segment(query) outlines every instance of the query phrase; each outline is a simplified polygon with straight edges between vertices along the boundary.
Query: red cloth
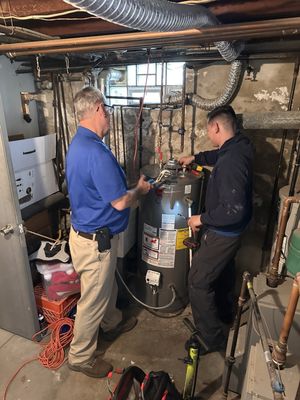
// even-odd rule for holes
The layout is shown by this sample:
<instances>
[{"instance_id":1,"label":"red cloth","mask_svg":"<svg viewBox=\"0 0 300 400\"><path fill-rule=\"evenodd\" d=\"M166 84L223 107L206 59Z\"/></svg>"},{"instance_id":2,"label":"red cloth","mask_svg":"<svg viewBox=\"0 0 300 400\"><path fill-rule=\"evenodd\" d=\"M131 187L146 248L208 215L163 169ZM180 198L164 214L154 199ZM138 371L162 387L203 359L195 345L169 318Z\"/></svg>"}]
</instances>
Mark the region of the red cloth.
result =
<instances>
[{"instance_id":1,"label":"red cloth","mask_svg":"<svg viewBox=\"0 0 300 400\"><path fill-rule=\"evenodd\" d=\"M56 300L69 295L80 292L80 282L78 274L74 270L71 275L63 271L58 271L53 273L52 272L51 280L47 282L46 289L47 295L49 299Z\"/></svg>"}]
</instances>

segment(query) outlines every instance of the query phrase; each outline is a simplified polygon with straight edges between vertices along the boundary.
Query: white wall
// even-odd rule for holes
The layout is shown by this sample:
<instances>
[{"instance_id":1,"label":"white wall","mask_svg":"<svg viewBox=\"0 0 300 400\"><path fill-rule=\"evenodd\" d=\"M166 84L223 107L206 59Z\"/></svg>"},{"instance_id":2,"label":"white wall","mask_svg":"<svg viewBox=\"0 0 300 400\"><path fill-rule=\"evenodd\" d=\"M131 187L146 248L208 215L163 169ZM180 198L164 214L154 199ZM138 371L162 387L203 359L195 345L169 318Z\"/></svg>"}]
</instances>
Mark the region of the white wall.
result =
<instances>
[{"instance_id":1,"label":"white wall","mask_svg":"<svg viewBox=\"0 0 300 400\"><path fill-rule=\"evenodd\" d=\"M20 92L24 91L35 92L34 79L33 74L16 74L16 70L20 64L16 62L11 63L9 59L5 56L0 56L0 94L2 99L8 134L9 135L23 134L25 138L39 136L39 132L37 112L35 101L30 102L30 113L32 120L29 124L23 119Z\"/></svg>"}]
</instances>

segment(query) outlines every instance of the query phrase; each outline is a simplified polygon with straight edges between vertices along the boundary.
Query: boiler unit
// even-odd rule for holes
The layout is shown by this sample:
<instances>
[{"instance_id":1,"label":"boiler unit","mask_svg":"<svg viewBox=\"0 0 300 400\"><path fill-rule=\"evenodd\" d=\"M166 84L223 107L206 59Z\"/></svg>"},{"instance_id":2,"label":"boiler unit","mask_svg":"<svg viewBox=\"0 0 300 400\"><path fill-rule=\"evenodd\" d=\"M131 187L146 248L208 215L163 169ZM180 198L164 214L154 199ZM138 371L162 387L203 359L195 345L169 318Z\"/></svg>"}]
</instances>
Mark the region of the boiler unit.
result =
<instances>
[{"instance_id":1,"label":"boiler unit","mask_svg":"<svg viewBox=\"0 0 300 400\"><path fill-rule=\"evenodd\" d=\"M147 166L142 172L147 176L153 178L154 188L140 201L139 217L138 264L140 281L137 288L141 300L148 305L164 312L173 313L181 310L188 304L188 297L187 278L190 265L189 249L185 246L184 242L190 235L187 220L191 214L199 214L203 190L204 172L196 170L185 170L174 160L169 160L162 171L158 171L157 165Z\"/></svg>"}]
</instances>

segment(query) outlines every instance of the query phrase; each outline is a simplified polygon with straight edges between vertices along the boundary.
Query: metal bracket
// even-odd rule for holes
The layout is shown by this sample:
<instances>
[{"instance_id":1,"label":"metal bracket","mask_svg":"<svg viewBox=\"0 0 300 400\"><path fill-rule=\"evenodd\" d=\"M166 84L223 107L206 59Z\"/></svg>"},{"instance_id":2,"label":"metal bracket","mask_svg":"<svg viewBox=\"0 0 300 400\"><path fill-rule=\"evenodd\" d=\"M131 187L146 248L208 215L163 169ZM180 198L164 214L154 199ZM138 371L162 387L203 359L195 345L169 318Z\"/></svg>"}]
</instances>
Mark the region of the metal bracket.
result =
<instances>
[{"instance_id":1,"label":"metal bracket","mask_svg":"<svg viewBox=\"0 0 300 400\"><path fill-rule=\"evenodd\" d=\"M0 234L4 236L6 236L13 233L14 231L14 229L12 225L8 224L4 226L5 227L0 228Z\"/></svg>"},{"instance_id":2,"label":"metal bracket","mask_svg":"<svg viewBox=\"0 0 300 400\"><path fill-rule=\"evenodd\" d=\"M24 225L21 223L14 227L10 224L5 225L4 227L0 228L0 235L4 236L4 237L14 233L18 233L19 232L21 234L25 233Z\"/></svg>"}]
</instances>

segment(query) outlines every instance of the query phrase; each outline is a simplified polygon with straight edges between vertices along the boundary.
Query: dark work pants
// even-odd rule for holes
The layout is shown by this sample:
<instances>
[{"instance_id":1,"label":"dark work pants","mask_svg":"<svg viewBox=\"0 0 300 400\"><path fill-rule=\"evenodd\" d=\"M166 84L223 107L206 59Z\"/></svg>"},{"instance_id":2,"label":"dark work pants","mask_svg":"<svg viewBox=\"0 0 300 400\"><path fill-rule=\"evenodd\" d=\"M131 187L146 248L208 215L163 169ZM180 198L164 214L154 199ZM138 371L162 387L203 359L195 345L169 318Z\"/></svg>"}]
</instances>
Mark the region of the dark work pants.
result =
<instances>
[{"instance_id":1,"label":"dark work pants","mask_svg":"<svg viewBox=\"0 0 300 400\"><path fill-rule=\"evenodd\" d=\"M191 269L189 275L189 294L194 321L196 327L199 331L207 345L211 349L224 345L227 339L224 332L224 326L220 318L226 319L233 314L233 301L235 281L235 273L234 258L240 245L240 237L229 237L221 235L209 230L202 235L200 247L193 256Z\"/></svg>"}]
</instances>

